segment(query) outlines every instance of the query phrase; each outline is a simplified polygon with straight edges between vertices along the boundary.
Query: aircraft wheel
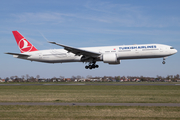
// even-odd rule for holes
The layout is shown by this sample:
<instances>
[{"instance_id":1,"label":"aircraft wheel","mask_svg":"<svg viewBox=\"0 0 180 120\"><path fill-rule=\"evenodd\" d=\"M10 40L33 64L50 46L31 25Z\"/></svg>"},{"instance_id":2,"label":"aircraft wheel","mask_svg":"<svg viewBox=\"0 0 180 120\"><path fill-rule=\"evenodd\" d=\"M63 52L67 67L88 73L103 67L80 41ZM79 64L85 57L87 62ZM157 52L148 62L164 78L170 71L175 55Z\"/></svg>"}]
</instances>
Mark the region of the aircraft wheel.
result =
<instances>
[{"instance_id":1,"label":"aircraft wheel","mask_svg":"<svg viewBox=\"0 0 180 120\"><path fill-rule=\"evenodd\" d=\"M89 69L92 69L92 65L89 65Z\"/></svg>"},{"instance_id":2,"label":"aircraft wheel","mask_svg":"<svg viewBox=\"0 0 180 120\"><path fill-rule=\"evenodd\" d=\"M165 61L163 61L162 64L165 64Z\"/></svg>"},{"instance_id":3,"label":"aircraft wheel","mask_svg":"<svg viewBox=\"0 0 180 120\"><path fill-rule=\"evenodd\" d=\"M86 64L85 69L94 69L99 67L99 65L91 64L93 65L87 65Z\"/></svg>"},{"instance_id":4,"label":"aircraft wheel","mask_svg":"<svg viewBox=\"0 0 180 120\"><path fill-rule=\"evenodd\" d=\"M95 68L95 65L94 64L90 67Z\"/></svg>"},{"instance_id":5,"label":"aircraft wheel","mask_svg":"<svg viewBox=\"0 0 180 120\"><path fill-rule=\"evenodd\" d=\"M90 66L85 66L86 69L90 68L88 67Z\"/></svg>"}]
</instances>

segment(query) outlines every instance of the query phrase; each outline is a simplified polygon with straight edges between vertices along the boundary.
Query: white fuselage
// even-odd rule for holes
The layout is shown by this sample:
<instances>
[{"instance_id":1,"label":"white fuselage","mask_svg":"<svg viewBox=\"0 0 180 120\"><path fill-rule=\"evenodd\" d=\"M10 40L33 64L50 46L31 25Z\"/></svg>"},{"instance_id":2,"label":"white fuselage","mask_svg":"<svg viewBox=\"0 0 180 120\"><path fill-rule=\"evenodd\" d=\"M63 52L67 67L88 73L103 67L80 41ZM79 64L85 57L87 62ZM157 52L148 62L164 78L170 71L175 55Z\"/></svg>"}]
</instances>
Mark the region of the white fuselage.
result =
<instances>
[{"instance_id":1,"label":"white fuselage","mask_svg":"<svg viewBox=\"0 0 180 120\"><path fill-rule=\"evenodd\" d=\"M94 47L78 48L80 49L98 53L102 54L101 55L98 61L103 61L103 57L102 56L106 54L114 54L116 55L118 60L129 59L136 59L151 58L155 58L166 57L174 54L178 51L177 50L170 46L161 44L142 44L138 45L128 45L112 46L98 47ZM33 61L45 62L50 63L54 63L73 62L81 62L82 55L79 56L67 51L63 49L54 49L50 50L42 50L31 52L26 52L21 54L31 55L28 57L19 57L18 55L14 55L14 57L25 59Z\"/></svg>"}]
</instances>

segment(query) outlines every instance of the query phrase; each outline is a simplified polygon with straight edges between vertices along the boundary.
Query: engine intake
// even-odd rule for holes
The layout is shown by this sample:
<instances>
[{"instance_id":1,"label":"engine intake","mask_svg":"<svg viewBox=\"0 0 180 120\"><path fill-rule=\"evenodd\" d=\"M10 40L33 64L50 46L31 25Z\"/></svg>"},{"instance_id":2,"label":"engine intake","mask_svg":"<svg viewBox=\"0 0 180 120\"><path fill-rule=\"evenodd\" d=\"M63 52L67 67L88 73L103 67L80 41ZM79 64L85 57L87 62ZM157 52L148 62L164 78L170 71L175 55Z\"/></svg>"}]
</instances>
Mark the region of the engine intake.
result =
<instances>
[{"instance_id":1,"label":"engine intake","mask_svg":"<svg viewBox=\"0 0 180 120\"><path fill-rule=\"evenodd\" d=\"M103 54L103 61L104 63L115 64L120 64L120 60L117 59L117 54L115 53L107 53Z\"/></svg>"}]
</instances>

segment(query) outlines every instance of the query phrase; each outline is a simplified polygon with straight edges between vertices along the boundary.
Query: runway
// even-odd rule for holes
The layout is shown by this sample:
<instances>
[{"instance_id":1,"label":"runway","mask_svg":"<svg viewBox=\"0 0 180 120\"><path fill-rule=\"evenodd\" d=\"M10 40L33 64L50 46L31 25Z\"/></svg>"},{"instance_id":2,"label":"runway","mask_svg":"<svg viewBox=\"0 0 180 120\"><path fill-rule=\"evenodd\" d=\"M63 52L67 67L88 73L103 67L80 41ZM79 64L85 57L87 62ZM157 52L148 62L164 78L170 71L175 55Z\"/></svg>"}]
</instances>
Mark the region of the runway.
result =
<instances>
[{"instance_id":1,"label":"runway","mask_svg":"<svg viewBox=\"0 0 180 120\"><path fill-rule=\"evenodd\" d=\"M56 102L58 103L52 102L1 102L0 105L28 105L32 106L36 105L45 106L160 106L175 107L180 107L180 103L60 103Z\"/></svg>"},{"instance_id":2,"label":"runway","mask_svg":"<svg viewBox=\"0 0 180 120\"><path fill-rule=\"evenodd\" d=\"M116 83L118 84L114 83L116 84L111 83L107 84L108 83L101 83L97 84L99 83L89 84L81 83L83 84L0 84L0 86L84 86L82 85L89 86L173 86L180 85L180 84L167 84L163 83L165 84L161 83L163 84L159 83L158 84L154 83L139 83L141 84L133 83L135 84L128 83L130 84L126 83Z\"/></svg>"}]
</instances>

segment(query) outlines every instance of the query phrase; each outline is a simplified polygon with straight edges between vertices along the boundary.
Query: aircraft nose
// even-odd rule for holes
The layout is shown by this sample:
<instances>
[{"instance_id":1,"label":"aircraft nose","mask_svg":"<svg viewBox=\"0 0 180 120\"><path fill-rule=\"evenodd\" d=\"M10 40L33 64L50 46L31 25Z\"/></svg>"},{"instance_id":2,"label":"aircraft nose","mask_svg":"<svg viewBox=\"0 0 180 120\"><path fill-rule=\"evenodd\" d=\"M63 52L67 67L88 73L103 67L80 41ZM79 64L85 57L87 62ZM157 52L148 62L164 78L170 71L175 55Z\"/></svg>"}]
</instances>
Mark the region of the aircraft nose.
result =
<instances>
[{"instance_id":1,"label":"aircraft nose","mask_svg":"<svg viewBox=\"0 0 180 120\"><path fill-rule=\"evenodd\" d=\"M178 52L175 48L175 53L177 53Z\"/></svg>"},{"instance_id":2,"label":"aircraft nose","mask_svg":"<svg viewBox=\"0 0 180 120\"><path fill-rule=\"evenodd\" d=\"M177 51L178 50L174 49L173 54L177 53Z\"/></svg>"}]
</instances>

